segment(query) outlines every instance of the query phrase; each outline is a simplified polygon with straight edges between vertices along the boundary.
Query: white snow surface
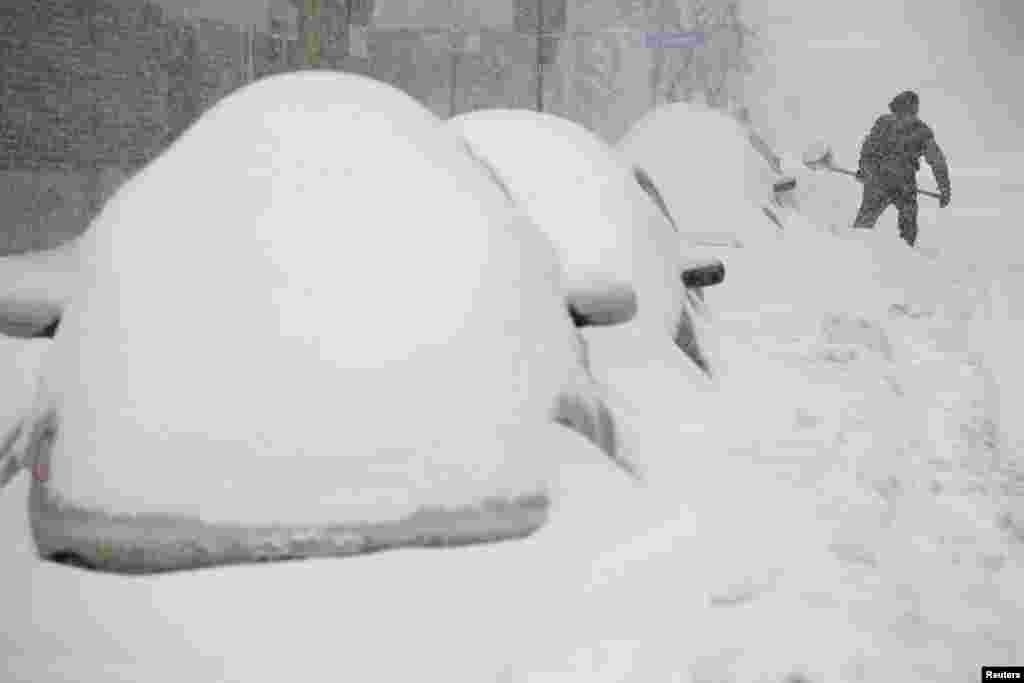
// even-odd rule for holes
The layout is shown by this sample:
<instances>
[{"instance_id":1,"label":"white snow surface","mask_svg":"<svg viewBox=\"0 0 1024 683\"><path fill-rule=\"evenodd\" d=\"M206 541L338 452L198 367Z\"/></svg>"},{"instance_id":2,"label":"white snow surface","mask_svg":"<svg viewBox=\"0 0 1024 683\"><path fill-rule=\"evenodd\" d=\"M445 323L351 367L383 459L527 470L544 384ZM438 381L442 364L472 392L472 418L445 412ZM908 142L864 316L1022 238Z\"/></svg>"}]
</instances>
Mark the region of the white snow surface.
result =
<instances>
[{"instance_id":1,"label":"white snow surface","mask_svg":"<svg viewBox=\"0 0 1024 683\"><path fill-rule=\"evenodd\" d=\"M1020 407L1024 401L1024 364L1021 357L1024 346L1024 267L1019 266L1003 270L995 270L994 276L985 281L981 303L970 323L969 336L971 348L979 354L991 372L998 386L1000 435L1005 441L1005 449L1019 455L1024 454L1024 430L1020 418Z\"/></svg>"},{"instance_id":2,"label":"white snow surface","mask_svg":"<svg viewBox=\"0 0 1024 683\"><path fill-rule=\"evenodd\" d=\"M44 384L61 420L48 485L78 505L115 512L178 514L210 522L304 524L333 519L366 520L398 519L424 506L469 504L488 496L511 496L541 489L554 462L545 440L556 396L579 369L556 255L548 241L512 208L432 114L398 89L368 79L327 73L303 73L264 79L221 100L159 158L120 188L79 244L86 267L44 369ZM283 484L269 499L264 482Z\"/></svg>"},{"instance_id":3,"label":"white snow surface","mask_svg":"<svg viewBox=\"0 0 1024 683\"><path fill-rule=\"evenodd\" d=\"M449 681L791 681L830 682L924 680L942 683L975 680L982 665L1024 664L1024 514L1020 452L1001 438L1023 385L1011 368L1020 339L1019 282L1013 268L990 272L950 248L908 250L891 231L834 231L786 210L784 236L728 253L726 283L707 291L709 321L719 339L724 371L713 389L691 381L655 351L608 380L631 417L630 446L650 464L645 482L631 482L600 461L578 435L552 428L549 445L559 453L557 506L547 527L526 540L460 549L398 551L355 558L229 568L139 579L92 574L36 561L28 533L21 479L0 497L0 538L7 539L0 652L14 681L173 681L400 680L441 677ZM724 213L694 192L687 221L712 225ZM948 234L970 229L951 214L939 218ZM683 173L698 157L663 155ZM720 196L736 198L735 183Z\"/></svg>"}]
</instances>

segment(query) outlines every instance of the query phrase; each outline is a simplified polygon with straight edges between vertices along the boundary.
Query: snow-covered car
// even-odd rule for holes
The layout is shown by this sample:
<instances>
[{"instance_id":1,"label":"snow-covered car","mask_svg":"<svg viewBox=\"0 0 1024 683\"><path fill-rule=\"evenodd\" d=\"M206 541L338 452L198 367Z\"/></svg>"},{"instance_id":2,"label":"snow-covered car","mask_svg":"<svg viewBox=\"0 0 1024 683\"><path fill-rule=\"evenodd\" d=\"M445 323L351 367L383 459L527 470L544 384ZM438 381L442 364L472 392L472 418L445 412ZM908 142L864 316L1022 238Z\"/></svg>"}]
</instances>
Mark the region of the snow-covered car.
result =
<instances>
[{"instance_id":1,"label":"snow-covered car","mask_svg":"<svg viewBox=\"0 0 1024 683\"><path fill-rule=\"evenodd\" d=\"M697 301L693 289L716 284L725 274L718 262L701 269L683 259L672 223L659 204L657 189L642 168L631 168L622 163L607 145L580 125L557 116L525 110L480 110L453 118L448 125L458 132L477 155L488 163L523 209L556 245L572 291L580 294L609 288L605 283L630 282L638 295L638 313L627 324L586 333L592 348L592 358L607 354L611 346L601 342L610 337L632 341L648 335L659 340L674 341L695 366L709 373L711 369L701 346L694 308Z\"/></svg>"},{"instance_id":2,"label":"snow-covered car","mask_svg":"<svg viewBox=\"0 0 1024 683\"><path fill-rule=\"evenodd\" d=\"M683 238L692 243L711 246L756 245L776 239L780 227L767 209L771 207L773 182L776 174L751 143L747 131L734 119L719 111L693 103L679 102L654 108L632 125L614 147L628 162L644 169L658 186Z\"/></svg>"},{"instance_id":3,"label":"snow-covered car","mask_svg":"<svg viewBox=\"0 0 1024 683\"><path fill-rule=\"evenodd\" d=\"M806 273L809 263L799 263L801 271L794 270L792 254L781 242L789 237L778 214L784 209L771 204L772 184L775 172L750 141L748 131L732 117L702 105L680 102L657 107L638 120L614 146L626 162L643 169L658 186L666 212L672 216L684 253L693 257L721 260L729 274L724 283L708 293L708 303L720 319L723 314L761 312L775 303L782 307L793 301L790 282L797 281L802 287L815 280ZM812 313L807 319L817 324L818 317ZM723 361L720 370L725 373L727 362Z\"/></svg>"},{"instance_id":4,"label":"snow-covered car","mask_svg":"<svg viewBox=\"0 0 1024 683\"><path fill-rule=\"evenodd\" d=\"M76 263L57 333L42 366L36 399L0 455L8 472L13 460L33 474L30 510L34 540L43 557L119 572L147 572L267 559L354 554L391 547L479 542L524 536L542 525L550 502L547 491L561 464L564 424L578 427L614 457L612 420L584 366L557 257L548 240L518 211L437 118L406 94L384 83L351 75L314 72L269 77L233 93L207 112L164 153L120 188L74 247ZM601 318L601 301L594 299L587 310ZM589 449L596 462L611 462L596 448Z\"/></svg>"},{"instance_id":5,"label":"snow-covered car","mask_svg":"<svg viewBox=\"0 0 1024 683\"><path fill-rule=\"evenodd\" d=\"M658 187L668 211L673 217L687 252L721 260L730 273L728 279L709 293L708 302L718 315L756 316L764 328L788 329L792 335L815 334L824 314L850 308L872 291L864 276L864 256L839 242L792 207L773 203L773 180L779 176L751 140L750 132L729 115L701 105L679 102L656 108L636 122L615 146L627 161L643 168Z\"/></svg>"},{"instance_id":6,"label":"snow-covered car","mask_svg":"<svg viewBox=\"0 0 1024 683\"><path fill-rule=\"evenodd\" d=\"M718 354L715 333L700 294L705 287L716 286L726 276L720 260L688 257L655 183L642 167L625 164L608 145L580 125L557 116L525 110L480 110L453 118L448 123L489 166L528 215L555 243L572 288L582 293L590 289L600 292L604 282L632 282L637 295L637 316L621 326L583 329L593 375L608 387L613 413L621 420L628 455L648 473L652 481L672 481L664 467L673 461L662 457L662 448L642 448L636 444L672 441L681 449L712 450L691 444L693 433L707 437L707 396L714 392ZM689 435L679 433L688 424Z\"/></svg>"}]
</instances>

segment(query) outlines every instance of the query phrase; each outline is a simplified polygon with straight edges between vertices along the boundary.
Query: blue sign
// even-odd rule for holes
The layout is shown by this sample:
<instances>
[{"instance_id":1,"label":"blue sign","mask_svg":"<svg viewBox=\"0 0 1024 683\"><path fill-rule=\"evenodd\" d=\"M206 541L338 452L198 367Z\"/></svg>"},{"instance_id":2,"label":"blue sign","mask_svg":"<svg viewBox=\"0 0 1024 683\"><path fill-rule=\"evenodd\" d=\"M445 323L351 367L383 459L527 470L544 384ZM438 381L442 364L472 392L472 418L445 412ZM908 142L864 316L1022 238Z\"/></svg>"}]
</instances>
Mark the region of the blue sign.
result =
<instances>
[{"instance_id":1,"label":"blue sign","mask_svg":"<svg viewBox=\"0 0 1024 683\"><path fill-rule=\"evenodd\" d=\"M703 44L705 40L705 34L701 32L692 31L694 32L662 32L646 33L644 37L644 45L648 48L673 48L694 47Z\"/></svg>"}]
</instances>

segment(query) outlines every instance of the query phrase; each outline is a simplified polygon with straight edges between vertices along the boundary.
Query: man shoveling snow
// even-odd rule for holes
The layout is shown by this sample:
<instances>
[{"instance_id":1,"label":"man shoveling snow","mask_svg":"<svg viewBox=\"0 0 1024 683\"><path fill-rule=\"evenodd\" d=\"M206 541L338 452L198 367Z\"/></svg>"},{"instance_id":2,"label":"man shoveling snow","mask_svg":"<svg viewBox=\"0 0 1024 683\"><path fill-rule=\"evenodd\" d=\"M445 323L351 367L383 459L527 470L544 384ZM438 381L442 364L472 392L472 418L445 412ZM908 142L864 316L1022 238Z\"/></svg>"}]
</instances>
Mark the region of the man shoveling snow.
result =
<instances>
[{"instance_id":1,"label":"man shoveling snow","mask_svg":"<svg viewBox=\"0 0 1024 683\"><path fill-rule=\"evenodd\" d=\"M879 117L863 143L856 177L864 182L862 201L853 228L873 228L878 218L890 204L894 204L899 211L898 222L900 236L911 246L915 245L917 234L917 198L916 176L922 155L929 164L940 190L940 207L944 208L949 204L951 191L947 163L930 127L918 118L919 96L911 91L903 91L889 103L890 113Z\"/></svg>"}]
</instances>

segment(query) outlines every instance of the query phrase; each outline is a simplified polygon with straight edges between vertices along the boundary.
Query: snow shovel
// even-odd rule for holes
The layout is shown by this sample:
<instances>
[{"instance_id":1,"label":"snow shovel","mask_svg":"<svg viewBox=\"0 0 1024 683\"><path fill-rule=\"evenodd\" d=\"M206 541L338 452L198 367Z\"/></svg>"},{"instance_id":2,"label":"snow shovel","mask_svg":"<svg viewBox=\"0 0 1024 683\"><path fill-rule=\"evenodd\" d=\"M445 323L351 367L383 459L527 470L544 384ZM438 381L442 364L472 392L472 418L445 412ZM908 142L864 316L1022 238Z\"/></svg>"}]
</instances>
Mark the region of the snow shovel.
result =
<instances>
[{"instance_id":1,"label":"snow shovel","mask_svg":"<svg viewBox=\"0 0 1024 683\"><path fill-rule=\"evenodd\" d=\"M805 152L803 159L804 164L811 170L819 170L823 169L848 175L857 178L856 172L835 165L832 158L832 151L827 144L821 143L813 146ZM916 189L917 193L929 196L937 199L941 199L941 194L930 191L921 189Z\"/></svg>"}]
</instances>

